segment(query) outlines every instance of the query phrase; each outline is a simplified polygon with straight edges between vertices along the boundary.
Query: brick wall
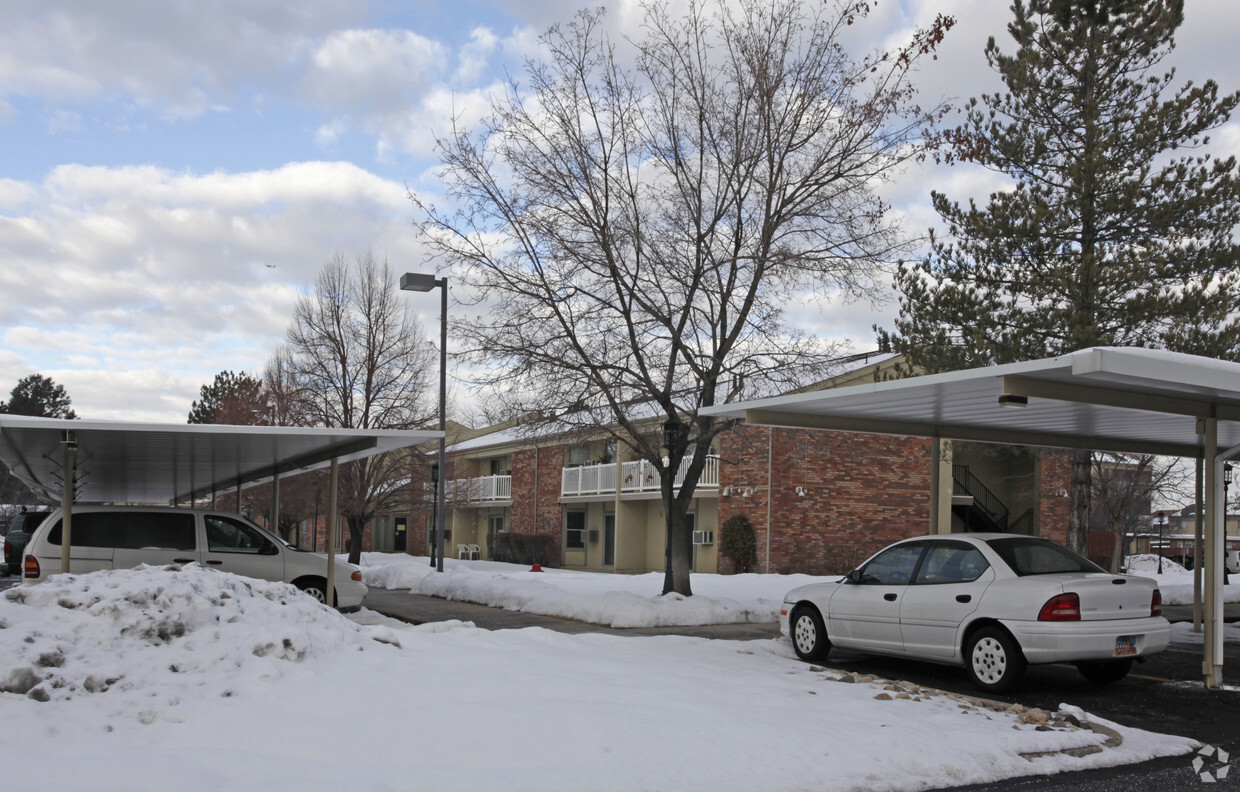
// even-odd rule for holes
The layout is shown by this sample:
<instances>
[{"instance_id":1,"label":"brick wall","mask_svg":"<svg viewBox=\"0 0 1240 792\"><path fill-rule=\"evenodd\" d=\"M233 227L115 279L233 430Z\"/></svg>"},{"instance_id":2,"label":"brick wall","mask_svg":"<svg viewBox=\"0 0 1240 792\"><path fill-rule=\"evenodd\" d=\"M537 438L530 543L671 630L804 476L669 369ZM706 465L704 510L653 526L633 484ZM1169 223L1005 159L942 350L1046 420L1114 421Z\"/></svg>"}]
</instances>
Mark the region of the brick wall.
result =
<instances>
[{"instance_id":1,"label":"brick wall","mask_svg":"<svg viewBox=\"0 0 1240 792\"><path fill-rule=\"evenodd\" d=\"M831 574L841 573L893 541L929 531L929 440L917 438L832 432L739 427L721 438L721 487L731 488L731 495L720 498L720 523L737 514L744 514L753 523L758 544L759 572ZM768 500L775 530L770 532L768 569ZM772 460L768 470L768 449Z\"/></svg>"},{"instance_id":2,"label":"brick wall","mask_svg":"<svg viewBox=\"0 0 1240 792\"><path fill-rule=\"evenodd\" d=\"M1039 459L1038 492L1038 509L1037 522L1039 535L1062 544L1067 542L1067 533L1070 514L1070 500L1072 457L1071 451L1045 451Z\"/></svg>"},{"instance_id":3,"label":"brick wall","mask_svg":"<svg viewBox=\"0 0 1240 792\"><path fill-rule=\"evenodd\" d=\"M511 531L529 534L545 534L559 537L562 525L561 508L559 501L562 471L565 455L563 446L553 446L514 452L511 457L513 503L511 511ZM553 546L559 551L561 543L557 541ZM562 559L557 557L554 563L562 563ZM536 491L536 498L528 497Z\"/></svg>"}]
</instances>

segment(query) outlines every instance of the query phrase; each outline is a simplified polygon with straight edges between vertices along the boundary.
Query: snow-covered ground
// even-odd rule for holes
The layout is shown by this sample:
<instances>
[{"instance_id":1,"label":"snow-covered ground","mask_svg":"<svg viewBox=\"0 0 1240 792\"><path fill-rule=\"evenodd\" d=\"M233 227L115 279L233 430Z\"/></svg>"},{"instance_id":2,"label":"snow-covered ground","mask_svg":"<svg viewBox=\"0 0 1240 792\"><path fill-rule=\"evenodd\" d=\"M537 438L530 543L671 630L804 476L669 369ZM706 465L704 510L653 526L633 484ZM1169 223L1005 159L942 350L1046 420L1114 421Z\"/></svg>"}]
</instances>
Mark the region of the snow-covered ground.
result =
<instances>
[{"instance_id":1,"label":"snow-covered ground","mask_svg":"<svg viewBox=\"0 0 1240 792\"><path fill-rule=\"evenodd\" d=\"M4 774L11 786L46 792L251 789L474 790L910 790L1125 763L1191 751L1191 740L1111 725L1122 739L1088 728L1091 718L1078 710L1065 710L1086 728L1041 713L994 710L947 695L848 676L797 661L786 641L723 641L671 636L650 638L562 634L535 628L491 632L457 622L410 627L365 610L349 618L320 606L285 584L260 582L190 565L180 571L150 567L61 577L0 593L0 707L6 714ZM694 579L702 593L752 608L778 593L735 599L732 585L720 581L718 591ZM1062 752L1073 748L1096 751L1080 758ZM544 582L571 574L545 573Z\"/></svg>"},{"instance_id":2,"label":"snow-covered ground","mask_svg":"<svg viewBox=\"0 0 1240 792\"><path fill-rule=\"evenodd\" d=\"M1158 557L1154 555L1134 555L1127 558L1125 569L1131 574L1152 578L1158 582L1164 604L1173 605L1193 605L1194 572L1169 559L1163 559L1163 573L1158 573ZM1240 603L1240 579L1233 578L1232 583L1223 587L1224 603Z\"/></svg>"},{"instance_id":3,"label":"snow-covered ground","mask_svg":"<svg viewBox=\"0 0 1240 792\"><path fill-rule=\"evenodd\" d=\"M573 619L614 627L631 627L715 624L776 621L783 595L794 587L816 581L834 579L804 575L729 575L695 574L690 578L695 596L686 599L675 595L661 596L663 574L619 575L552 569L537 574L528 567L494 562L445 559L445 574L434 574L427 558L396 554L367 553L362 556L363 581L368 585L539 614ZM1156 575L1156 557L1133 557L1134 573L1158 579L1165 604L1192 604L1193 575L1177 564L1164 562L1164 574ZM1224 588L1226 602L1240 602L1240 585L1234 584Z\"/></svg>"}]
</instances>

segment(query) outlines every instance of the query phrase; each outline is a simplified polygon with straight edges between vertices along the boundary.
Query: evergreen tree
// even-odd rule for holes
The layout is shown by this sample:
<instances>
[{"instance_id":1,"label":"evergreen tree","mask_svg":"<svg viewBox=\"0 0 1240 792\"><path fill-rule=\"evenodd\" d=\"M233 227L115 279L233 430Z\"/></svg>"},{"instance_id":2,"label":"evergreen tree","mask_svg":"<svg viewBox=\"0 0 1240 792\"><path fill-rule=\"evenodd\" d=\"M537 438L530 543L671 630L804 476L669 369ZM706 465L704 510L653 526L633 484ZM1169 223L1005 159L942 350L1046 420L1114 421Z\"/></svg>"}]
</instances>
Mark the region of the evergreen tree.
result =
<instances>
[{"instance_id":1,"label":"evergreen tree","mask_svg":"<svg viewBox=\"0 0 1240 792\"><path fill-rule=\"evenodd\" d=\"M217 374L211 384L200 386L200 400L193 401L187 422L193 424L263 425L270 423L269 410L262 380L242 372L236 373L226 370Z\"/></svg>"},{"instance_id":2,"label":"evergreen tree","mask_svg":"<svg viewBox=\"0 0 1240 792\"><path fill-rule=\"evenodd\" d=\"M78 416L71 408L71 399L63 386L55 383L51 378L35 373L21 379L12 390L7 403L0 404L0 412L16 415L74 419Z\"/></svg>"},{"instance_id":3,"label":"evergreen tree","mask_svg":"<svg viewBox=\"0 0 1240 792\"><path fill-rule=\"evenodd\" d=\"M1155 346L1227 359L1240 358L1240 248L1232 236L1240 219L1240 178L1234 156L1221 160L1196 150L1208 144L1207 132L1227 122L1240 94L1221 96L1214 81L1174 88L1174 71L1158 74L1158 66L1174 46L1173 33L1183 20L1183 0L1016 0L1008 29L1018 46L1015 55L1004 55L991 37L984 54L1008 90L970 101L965 123L945 133L952 159L976 163L1013 179L1012 189L993 193L983 208L971 201L966 208L937 192L932 203L949 230L947 239L933 236L930 256L899 268L900 313L893 335L879 329L879 342L906 354L911 366L931 372L1044 357L1098 345ZM1081 549L1086 538L1089 506L1089 452L1079 452L1075 457L1070 543Z\"/></svg>"}]
</instances>

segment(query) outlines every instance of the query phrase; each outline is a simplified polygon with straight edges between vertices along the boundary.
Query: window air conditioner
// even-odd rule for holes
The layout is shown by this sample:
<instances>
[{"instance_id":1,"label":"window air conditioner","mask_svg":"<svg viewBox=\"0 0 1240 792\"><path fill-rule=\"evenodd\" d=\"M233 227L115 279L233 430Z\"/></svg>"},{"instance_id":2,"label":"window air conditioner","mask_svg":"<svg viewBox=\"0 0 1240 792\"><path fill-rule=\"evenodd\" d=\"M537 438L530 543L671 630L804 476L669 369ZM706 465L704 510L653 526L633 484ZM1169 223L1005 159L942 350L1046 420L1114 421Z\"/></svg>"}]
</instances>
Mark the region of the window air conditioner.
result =
<instances>
[{"instance_id":1,"label":"window air conditioner","mask_svg":"<svg viewBox=\"0 0 1240 792\"><path fill-rule=\"evenodd\" d=\"M694 545L713 545L714 541L714 532L705 530L694 530L692 540Z\"/></svg>"}]
</instances>

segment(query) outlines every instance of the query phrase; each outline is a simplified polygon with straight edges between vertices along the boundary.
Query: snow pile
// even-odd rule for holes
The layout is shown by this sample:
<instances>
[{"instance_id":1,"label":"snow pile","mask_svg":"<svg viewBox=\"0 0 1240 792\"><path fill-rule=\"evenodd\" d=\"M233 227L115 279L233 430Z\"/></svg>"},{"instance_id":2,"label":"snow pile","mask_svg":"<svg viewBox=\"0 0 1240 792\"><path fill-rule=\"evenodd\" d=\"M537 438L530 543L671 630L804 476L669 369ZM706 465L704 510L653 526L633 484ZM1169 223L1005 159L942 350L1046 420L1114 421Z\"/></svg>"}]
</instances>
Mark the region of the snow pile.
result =
<instances>
[{"instance_id":1,"label":"snow pile","mask_svg":"<svg viewBox=\"0 0 1240 792\"><path fill-rule=\"evenodd\" d=\"M190 565L62 576L0 595L0 653L7 668L40 677L27 691L0 692L0 705L16 725L3 738L9 784L54 792L142 792L175 786L179 792L214 792L220 789L502 789L526 792L647 790L914 790L1113 765L1190 752L1194 741L1096 722L1115 730L1093 728L1086 713L1026 711L809 665L794 658L788 642L569 635L538 629L486 631L457 622L410 628L368 611L344 618L284 585L248 580Z\"/></svg>"},{"instance_id":2,"label":"snow pile","mask_svg":"<svg viewBox=\"0 0 1240 792\"><path fill-rule=\"evenodd\" d=\"M6 658L0 677L0 692L23 694L36 701L66 700L85 695L181 687L187 684L207 686L226 696L239 679L271 679L280 676L282 665L337 651L344 645L363 646L372 640L362 629L287 584L256 580L192 565L130 569L83 575L56 575L39 585L14 587L0 595L0 657Z\"/></svg>"},{"instance_id":3,"label":"snow pile","mask_svg":"<svg viewBox=\"0 0 1240 792\"><path fill-rule=\"evenodd\" d=\"M1154 554L1137 554L1128 557L1125 564L1125 572L1153 579L1157 583L1165 605L1192 605L1194 600L1194 571L1186 569L1178 563L1168 558L1163 558L1163 573L1158 573L1158 556ZM1240 603L1240 580L1233 576L1231 583L1223 586L1223 603Z\"/></svg>"},{"instance_id":4,"label":"snow pile","mask_svg":"<svg viewBox=\"0 0 1240 792\"><path fill-rule=\"evenodd\" d=\"M545 615L567 618L618 628L776 622L783 595L792 588L815 581L835 579L803 575L718 575L696 574L692 576L693 597L687 598L676 594L662 595L663 574L621 575L551 569L532 574L528 567L497 562L445 560L445 574L436 574L425 558L393 554L366 553L362 557L363 580L367 585Z\"/></svg>"},{"instance_id":5,"label":"snow pile","mask_svg":"<svg viewBox=\"0 0 1240 792\"><path fill-rule=\"evenodd\" d=\"M1135 554L1128 556L1125 560L1124 568L1128 574L1141 575L1157 574L1159 567L1159 557L1155 554ZM1191 578L1192 572L1175 560L1164 557L1162 561L1162 574L1177 575L1187 573Z\"/></svg>"}]
</instances>

